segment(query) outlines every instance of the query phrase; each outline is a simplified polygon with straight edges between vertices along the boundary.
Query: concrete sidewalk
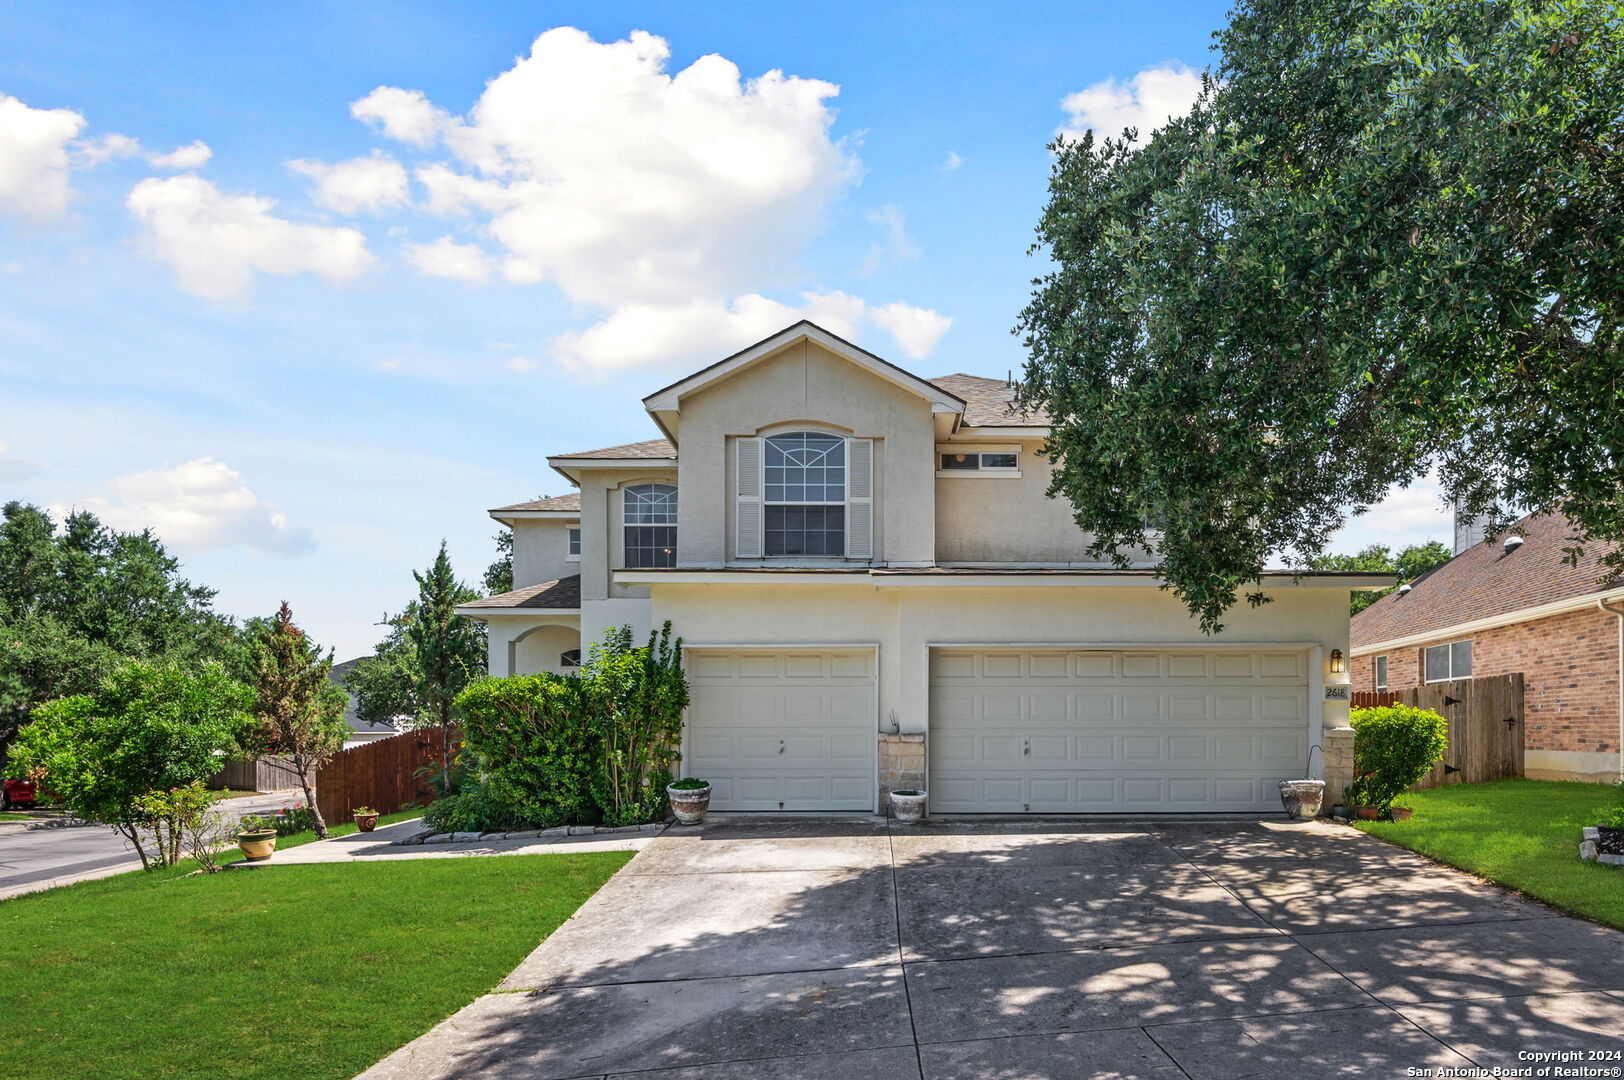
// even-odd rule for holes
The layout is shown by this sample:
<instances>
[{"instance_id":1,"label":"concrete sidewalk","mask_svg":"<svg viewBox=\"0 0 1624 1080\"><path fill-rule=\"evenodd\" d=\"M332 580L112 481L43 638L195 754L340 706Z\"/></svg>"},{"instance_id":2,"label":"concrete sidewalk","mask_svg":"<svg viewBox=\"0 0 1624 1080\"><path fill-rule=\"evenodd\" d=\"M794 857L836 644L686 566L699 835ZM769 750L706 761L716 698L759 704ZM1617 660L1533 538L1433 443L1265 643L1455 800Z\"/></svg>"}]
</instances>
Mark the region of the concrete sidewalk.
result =
<instances>
[{"instance_id":1,"label":"concrete sidewalk","mask_svg":"<svg viewBox=\"0 0 1624 1080\"><path fill-rule=\"evenodd\" d=\"M309 843L278 852L267 862L252 864L254 868L407 859L437 859L515 855L617 851L637 851L656 839L658 835L603 834L476 841L427 845L403 845L393 842L422 831L421 819L413 819L378 828L373 833L357 833Z\"/></svg>"}]
</instances>

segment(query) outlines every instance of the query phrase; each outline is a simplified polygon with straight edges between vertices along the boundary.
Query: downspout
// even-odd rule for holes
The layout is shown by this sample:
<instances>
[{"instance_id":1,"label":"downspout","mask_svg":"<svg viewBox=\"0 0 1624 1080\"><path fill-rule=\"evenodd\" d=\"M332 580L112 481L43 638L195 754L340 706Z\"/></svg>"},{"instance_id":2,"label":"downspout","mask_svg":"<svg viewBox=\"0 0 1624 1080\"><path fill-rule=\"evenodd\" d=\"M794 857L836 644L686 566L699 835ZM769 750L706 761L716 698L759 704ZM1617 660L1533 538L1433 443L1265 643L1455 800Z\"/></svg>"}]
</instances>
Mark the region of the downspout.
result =
<instances>
[{"instance_id":1,"label":"downspout","mask_svg":"<svg viewBox=\"0 0 1624 1080\"><path fill-rule=\"evenodd\" d=\"M1619 634L1618 639L1618 689L1620 777L1624 781L1624 609L1612 607L1605 596L1597 600L1598 607L1603 611L1613 615L1618 619Z\"/></svg>"}]
</instances>

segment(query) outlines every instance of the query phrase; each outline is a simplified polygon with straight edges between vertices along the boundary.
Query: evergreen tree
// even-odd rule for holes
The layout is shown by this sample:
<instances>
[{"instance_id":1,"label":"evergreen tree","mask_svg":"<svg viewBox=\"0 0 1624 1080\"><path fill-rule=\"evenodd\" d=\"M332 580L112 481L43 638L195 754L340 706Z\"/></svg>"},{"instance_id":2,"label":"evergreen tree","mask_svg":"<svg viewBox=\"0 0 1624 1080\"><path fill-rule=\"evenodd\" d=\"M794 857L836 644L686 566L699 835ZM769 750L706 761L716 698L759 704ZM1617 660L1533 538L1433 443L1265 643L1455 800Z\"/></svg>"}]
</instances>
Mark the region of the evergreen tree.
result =
<instances>
[{"instance_id":1,"label":"evergreen tree","mask_svg":"<svg viewBox=\"0 0 1624 1080\"><path fill-rule=\"evenodd\" d=\"M434 562L425 573L413 573L419 589L416 614L405 628L405 637L415 651L417 698L442 731L443 767L448 781L451 764L449 730L455 718L454 700L468 683L486 672L485 640L482 628L469 619L456 614L455 607L479 595L457 581L443 540Z\"/></svg>"},{"instance_id":2,"label":"evergreen tree","mask_svg":"<svg viewBox=\"0 0 1624 1080\"><path fill-rule=\"evenodd\" d=\"M496 544L498 556L496 560L489 565L483 577L483 583L488 594L496 594L511 591L514 587L512 552L513 544L513 533L505 529L492 537Z\"/></svg>"},{"instance_id":3,"label":"evergreen tree","mask_svg":"<svg viewBox=\"0 0 1624 1080\"><path fill-rule=\"evenodd\" d=\"M347 730L343 716L347 700L344 692L330 681L333 658L331 651L323 658L319 648L293 622L289 605L284 600L274 620L264 629L257 657L253 715L258 724L257 749L288 757L298 777L319 838L327 836L327 826L315 800L313 780L315 771L341 749Z\"/></svg>"}]
</instances>

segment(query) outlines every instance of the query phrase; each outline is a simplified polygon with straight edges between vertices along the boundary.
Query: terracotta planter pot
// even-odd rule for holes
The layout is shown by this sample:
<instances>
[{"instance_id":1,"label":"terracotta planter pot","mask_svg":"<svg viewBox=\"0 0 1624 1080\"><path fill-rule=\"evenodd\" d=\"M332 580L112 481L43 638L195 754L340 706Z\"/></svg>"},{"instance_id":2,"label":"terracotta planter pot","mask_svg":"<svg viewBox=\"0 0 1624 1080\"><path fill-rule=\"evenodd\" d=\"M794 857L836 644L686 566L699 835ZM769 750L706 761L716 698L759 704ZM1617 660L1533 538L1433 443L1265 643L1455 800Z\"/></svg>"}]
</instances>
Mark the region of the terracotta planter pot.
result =
<instances>
[{"instance_id":1,"label":"terracotta planter pot","mask_svg":"<svg viewBox=\"0 0 1624 1080\"><path fill-rule=\"evenodd\" d=\"M370 814L356 814L353 818L359 832L366 833L370 833L376 828L380 815L376 813Z\"/></svg>"},{"instance_id":2,"label":"terracotta planter pot","mask_svg":"<svg viewBox=\"0 0 1624 1080\"><path fill-rule=\"evenodd\" d=\"M238 834L236 838L247 862L255 862L267 860L274 854L277 837L275 830L265 830Z\"/></svg>"},{"instance_id":3,"label":"terracotta planter pot","mask_svg":"<svg viewBox=\"0 0 1624 1080\"><path fill-rule=\"evenodd\" d=\"M893 791L888 794L893 815L897 821L907 824L917 823L923 818L926 806L927 793L921 790L911 792Z\"/></svg>"},{"instance_id":4,"label":"terracotta planter pot","mask_svg":"<svg viewBox=\"0 0 1624 1080\"><path fill-rule=\"evenodd\" d=\"M1289 818L1293 820L1311 820L1318 817L1322 806L1325 783L1321 780L1304 779L1280 781L1278 785L1279 795Z\"/></svg>"},{"instance_id":5,"label":"terracotta planter pot","mask_svg":"<svg viewBox=\"0 0 1624 1080\"><path fill-rule=\"evenodd\" d=\"M712 788L707 784L704 788L681 788L667 787L668 802L677 822L684 825L696 825L702 823L706 815Z\"/></svg>"},{"instance_id":6,"label":"terracotta planter pot","mask_svg":"<svg viewBox=\"0 0 1624 1080\"><path fill-rule=\"evenodd\" d=\"M1356 817L1361 820L1378 820L1380 813L1379 809L1375 807L1362 806L1355 808Z\"/></svg>"},{"instance_id":7,"label":"terracotta planter pot","mask_svg":"<svg viewBox=\"0 0 1624 1080\"><path fill-rule=\"evenodd\" d=\"M1390 808L1392 820L1396 822L1409 820L1413 816L1414 812L1413 808L1395 806Z\"/></svg>"}]
</instances>

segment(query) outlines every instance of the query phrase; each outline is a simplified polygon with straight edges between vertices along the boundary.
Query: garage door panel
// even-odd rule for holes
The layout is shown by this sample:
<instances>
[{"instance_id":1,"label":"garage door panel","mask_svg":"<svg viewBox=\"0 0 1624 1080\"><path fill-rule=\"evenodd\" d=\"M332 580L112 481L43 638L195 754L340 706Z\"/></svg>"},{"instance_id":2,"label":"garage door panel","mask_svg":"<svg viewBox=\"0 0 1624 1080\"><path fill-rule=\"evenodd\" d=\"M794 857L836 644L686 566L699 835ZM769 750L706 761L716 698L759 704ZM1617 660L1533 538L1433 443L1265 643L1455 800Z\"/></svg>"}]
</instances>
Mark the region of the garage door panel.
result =
<instances>
[{"instance_id":1,"label":"garage door panel","mask_svg":"<svg viewBox=\"0 0 1624 1080\"><path fill-rule=\"evenodd\" d=\"M932 804L940 812L1258 811L1278 808L1275 783L1305 769L1307 715L1306 660L1302 654L1269 650L1175 650L1073 651L1064 665L1054 650L941 650L932 658L930 751ZM1064 697L1070 706L1062 717L1058 704Z\"/></svg>"},{"instance_id":2,"label":"garage door panel","mask_svg":"<svg viewBox=\"0 0 1624 1080\"><path fill-rule=\"evenodd\" d=\"M755 651L692 651L687 658L692 700L688 715L686 773L709 779L714 784L711 805L715 810L869 810L873 808L876 725L873 650L788 649Z\"/></svg>"}]
</instances>

